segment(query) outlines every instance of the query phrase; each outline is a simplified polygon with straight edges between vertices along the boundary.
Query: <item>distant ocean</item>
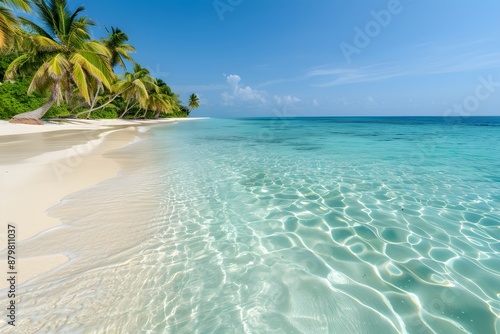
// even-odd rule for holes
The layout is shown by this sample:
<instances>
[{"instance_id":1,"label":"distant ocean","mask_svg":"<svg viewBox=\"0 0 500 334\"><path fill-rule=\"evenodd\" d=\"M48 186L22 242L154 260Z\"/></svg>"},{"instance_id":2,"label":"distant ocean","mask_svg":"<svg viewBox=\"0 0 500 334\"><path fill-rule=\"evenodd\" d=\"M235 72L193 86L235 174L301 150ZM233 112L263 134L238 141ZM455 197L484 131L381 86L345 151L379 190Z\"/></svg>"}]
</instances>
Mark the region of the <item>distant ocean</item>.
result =
<instances>
[{"instance_id":1,"label":"distant ocean","mask_svg":"<svg viewBox=\"0 0 500 334\"><path fill-rule=\"evenodd\" d=\"M128 148L127 159L138 167L92 190L96 213L120 205L120 193L109 196L110 189L119 184L135 198L136 208L128 207L127 216L142 227L135 247L122 250L104 258L88 272L81 271L53 284L52 294L71 289L60 300L74 308L72 317L60 321L60 329L87 332L186 333L500 333L500 117L449 118L431 117L362 117L358 118L209 119L152 128L147 139ZM144 222L139 216L142 200L154 209L154 218ZM76 194L66 205L75 205L83 195ZM154 200L144 194L154 187L156 194ZM89 301L79 308L78 299L86 297ZM103 279L114 275L120 278L110 282ZM99 189L106 189L107 199L102 198ZM55 310L51 320L56 324L58 317ZM120 222L115 222L116 231L120 231ZM124 187L125 178L132 184Z\"/></svg>"}]
</instances>

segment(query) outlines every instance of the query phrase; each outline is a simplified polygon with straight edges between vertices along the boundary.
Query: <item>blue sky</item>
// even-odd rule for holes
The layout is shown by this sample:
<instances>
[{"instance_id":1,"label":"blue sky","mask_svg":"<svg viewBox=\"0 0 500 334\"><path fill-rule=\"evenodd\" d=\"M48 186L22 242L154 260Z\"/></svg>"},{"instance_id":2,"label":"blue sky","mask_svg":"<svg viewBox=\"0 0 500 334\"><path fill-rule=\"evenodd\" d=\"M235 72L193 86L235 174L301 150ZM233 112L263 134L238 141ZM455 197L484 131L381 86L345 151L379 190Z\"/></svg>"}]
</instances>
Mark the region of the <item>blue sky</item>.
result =
<instances>
[{"instance_id":1,"label":"blue sky","mask_svg":"<svg viewBox=\"0 0 500 334\"><path fill-rule=\"evenodd\" d=\"M192 115L222 117L297 115L453 115L457 116L500 115L500 2L496 0L469 1L465 0L382 0L364 1L342 0L235 0L108 1L70 0L71 5L85 5L86 13L99 25L94 30L95 38L105 34L103 26L117 26L129 35L131 44L137 48L136 61L151 70L152 74L164 80L185 100L190 93L198 93L203 103Z\"/></svg>"}]
</instances>

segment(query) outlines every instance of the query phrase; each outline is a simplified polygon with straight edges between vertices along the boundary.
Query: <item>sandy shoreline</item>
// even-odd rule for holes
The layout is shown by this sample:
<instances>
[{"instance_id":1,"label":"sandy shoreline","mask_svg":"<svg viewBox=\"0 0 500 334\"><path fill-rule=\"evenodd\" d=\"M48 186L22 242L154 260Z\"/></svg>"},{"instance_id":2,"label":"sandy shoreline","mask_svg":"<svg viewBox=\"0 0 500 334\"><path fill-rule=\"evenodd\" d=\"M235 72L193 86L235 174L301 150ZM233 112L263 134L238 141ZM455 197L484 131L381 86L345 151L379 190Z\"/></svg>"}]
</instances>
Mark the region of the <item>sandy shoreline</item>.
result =
<instances>
[{"instance_id":1,"label":"sandy shoreline","mask_svg":"<svg viewBox=\"0 0 500 334\"><path fill-rule=\"evenodd\" d=\"M84 120L54 121L42 126L11 124L0 120L0 182L2 191L0 193L0 210L4 226L0 233L0 266L6 269L7 224L15 224L17 232L18 255L18 286L36 276L47 272L69 261L64 254L41 250L39 256L23 257L21 242L58 226L62 223L48 214L47 210L56 205L69 194L92 186L117 175L120 169L119 163L104 156L108 152L121 148L143 136L148 126L176 122L176 118L167 120L141 121L109 120L95 121ZM0 289L7 288L7 281L0 280ZM182 121L194 119L179 119Z\"/></svg>"},{"instance_id":2,"label":"sandy shoreline","mask_svg":"<svg viewBox=\"0 0 500 334\"><path fill-rule=\"evenodd\" d=\"M107 119L101 120L69 119L52 119L47 121L43 126L37 125L13 124L9 123L8 121L0 120L0 136L18 135L36 133L41 133L57 131L72 130L88 130L109 129L126 126L148 126L169 123L173 123L181 121L190 121L204 119L206 118L168 118L166 119L144 120Z\"/></svg>"}]
</instances>

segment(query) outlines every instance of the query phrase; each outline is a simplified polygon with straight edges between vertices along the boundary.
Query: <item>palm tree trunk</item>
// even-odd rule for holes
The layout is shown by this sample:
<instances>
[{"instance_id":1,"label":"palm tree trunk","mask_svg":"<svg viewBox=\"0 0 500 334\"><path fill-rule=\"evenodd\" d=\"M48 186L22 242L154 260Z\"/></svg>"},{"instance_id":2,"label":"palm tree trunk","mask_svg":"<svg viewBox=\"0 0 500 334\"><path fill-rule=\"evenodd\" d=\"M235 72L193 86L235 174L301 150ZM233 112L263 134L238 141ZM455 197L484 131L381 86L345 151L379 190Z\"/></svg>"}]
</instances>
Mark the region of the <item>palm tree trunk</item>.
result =
<instances>
[{"instance_id":1,"label":"palm tree trunk","mask_svg":"<svg viewBox=\"0 0 500 334\"><path fill-rule=\"evenodd\" d=\"M130 101L129 99L127 102L127 104L125 110L119 117L121 120L128 112L135 104L134 104L130 105ZM129 108L129 104L130 106Z\"/></svg>"},{"instance_id":2,"label":"palm tree trunk","mask_svg":"<svg viewBox=\"0 0 500 334\"><path fill-rule=\"evenodd\" d=\"M89 110L83 111L75 115L77 116L77 117L82 114L87 113L89 114L94 111L99 110L105 107L114 101L121 93L118 93L112 97L105 103L99 106L100 107L90 108Z\"/></svg>"},{"instance_id":3,"label":"palm tree trunk","mask_svg":"<svg viewBox=\"0 0 500 334\"><path fill-rule=\"evenodd\" d=\"M89 110L86 118L89 119L90 117L90 115L94 108L97 101L100 90L100 86L98 86L96 92L94 99L93 99Z\"/></svg>"},{"instance_id":4,"label":"palm tree trunk","mask_svg":"<svg viewBox=\"0 0 500 334\"><path fill-rule=\"evenodd\" d=\"M60 84L56 83L52 91L48 102L43 105L39 108L35 110L15 115L9 122L11 123L26 124L37 125L41 125L45 124L40 120L52 106L56 100L56 93L59 85Z\"/></svg>"},{"instance_id":5,"label":"palm tree trunk","mask_svg":"<svg viewBox=\"0 0 500 334\"><path fill-rule=\"evenodd\" d=\"M135 118L136 120L139 113L141 110L139 109L134 116L134 120Z\"/></svg>"}]
</instances>

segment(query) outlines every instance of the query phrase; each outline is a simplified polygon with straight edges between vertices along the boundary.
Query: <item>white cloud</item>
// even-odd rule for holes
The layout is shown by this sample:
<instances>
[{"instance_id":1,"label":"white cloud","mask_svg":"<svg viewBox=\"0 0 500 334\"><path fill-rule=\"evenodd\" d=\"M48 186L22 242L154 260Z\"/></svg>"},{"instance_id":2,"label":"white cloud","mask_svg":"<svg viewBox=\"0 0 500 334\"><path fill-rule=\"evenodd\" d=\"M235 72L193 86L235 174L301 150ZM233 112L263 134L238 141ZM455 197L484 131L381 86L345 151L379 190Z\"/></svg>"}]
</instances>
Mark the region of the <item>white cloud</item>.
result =
<instances>
[{"instance_id":1,"label":"white cloud","mask_svg":"<svg viewBox=\"0 0 500 334\"><path fill-rule=\"evenodd\" d=\"M318 78L319 79L325 78L328 80L321 83L314 84L311 86L320 87L327 87L358 83L374 82L394 78L410 76L419 76L454 73L460 73L500 68L500 52L480 53L472 52L463 54L428 56L422 55L421 60L407 61L400 61L389 63L381 63L368 66L354 67L344 67L317 69L311 70L305 74L304 79Z\"/></svg>"},{"instance_id":2,"label":"white cloud","mask_svg":"<svg viewBox=\"0 0 500 334\"><path fill-rule=\"evenodd\" d=\"M301 102L300 98L294 97L288 95L284 97L284 103L287 104L291 104Z\"/></svg>"},{"instance_id":3,"label":"white cloud","mask_svg":"<svg viewBox=\"0 0 500 334\"><path fill-rule=\"evenodd\" d=\"M313 103L314 106L319 106L319 103L317 99L313 99L312 103Z\"/></svg>"},{"instance_id":4,"label":"white cloud","mask_svg":"<svg viewBox=\"0 0 500 334\"><path fill-rule=\"evenodd\" d=\"M277 105L287 105L285 106L293 105L293 104L301 102L301 101L299 98L290 96L290 95L283 96L285 97L274 96L274 99Z\"/></svg>"},{"instance_id":5,"label":"white cloud","mask_svg":"<svg viewBox=\"0 0 500 334\"><path fill-rule=\"evenodd\" d=\"M297 97L289 95L281 96L275 95L271 98L269 93L267 91L255 89L249 86L242 86L241 83L242 80L240 76L235 74L227 75L223 75L226 79L226 84L228 89L221 94L224 105L229 106L235 105L237 103L263 107L270 107L273 103L280 107L290 107L302 101Z\"/></svg>"},{"instance_id":6,"label":"white cloud","mask_svg":"<svg viewBox=\"0 0 500 334\"><path fill-rule=\"evenodd\" d=\"M377 81L400 76L407 74L400 70L397 66L392 66L385 64L379 64L357 68L345 68L327 69L310 71L305 75L308 77L323 77L325 76L334 78L334 80L319 84L312 85L319 87L325 87L341 85L345 84L358 83Z\"/></svg>"},{"instance_id":7,"label":"white cloud","mask_svg":"<svg viewBox=\"0 0 500 334\"><path fill-rule=\"evenodd\" d=\"M381 107L385 105L385 102L379 98L371 96L363 96L365 97L357 96L343 96L341 97L333 98L331 101L333 105L340 107L358 107L356 108L362 107L366 108Z\"/></svg>"},{"instance_id":8,"label":"white cloud","mask_svg":"<svg viewBox=\"0 0 500 334\"><path fill-rule=\"evenodd\" d=\"M228 75L226 78L227 81L232 90L235 91L238 89L239 82L241 81L241 77L237 75Z\"/></svg>"},{"instance_id":9,"label":"white cloud","mask_svg":"<svg viewBox=\"0 0 500 334\"><path fill-rule=\"evenodd\" d=\"M230 89L230 92L226 91L221 94L223 101L225 105L232 105L236 102L243 102L256 103L262 105L266 105L267 101L265 97L266 92L253 89L249 86L241 87L240 85L241 77L237 75L227 75L226 78L227 83Z\"/></svg>"}]
</instances>

